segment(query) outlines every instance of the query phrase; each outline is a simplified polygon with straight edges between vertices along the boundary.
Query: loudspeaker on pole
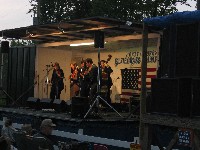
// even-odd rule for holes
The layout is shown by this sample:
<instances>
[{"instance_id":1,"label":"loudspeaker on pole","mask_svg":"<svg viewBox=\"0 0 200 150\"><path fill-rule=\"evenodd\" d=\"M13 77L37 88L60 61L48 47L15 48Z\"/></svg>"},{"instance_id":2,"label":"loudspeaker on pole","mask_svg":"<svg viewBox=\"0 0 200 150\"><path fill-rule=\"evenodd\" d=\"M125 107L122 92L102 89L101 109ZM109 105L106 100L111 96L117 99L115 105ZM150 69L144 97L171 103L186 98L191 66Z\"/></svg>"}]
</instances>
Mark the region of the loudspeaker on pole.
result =
<instances>
[{"instance_id":1,"label":"loudspeaker on pole","mask_svg":"<svg viewBox=\"0 0 200 150\"><path fill-rule=\"evenodd\" d=\"M94 47L97 48L104 48L104 32L102 31L97 30L99 31L95 31L94 36Z\"/></svg>"},{"instance_id":2,"label":"loudspeaker on pole","mask_svg":"<svg viewBox=\"0 0 200 150\"><path fill-rule=\"evenodd\" d=\"M1 44L1 53L8 53L9 51L9 41L2 41Z\"/></svg>"}]
</instances>

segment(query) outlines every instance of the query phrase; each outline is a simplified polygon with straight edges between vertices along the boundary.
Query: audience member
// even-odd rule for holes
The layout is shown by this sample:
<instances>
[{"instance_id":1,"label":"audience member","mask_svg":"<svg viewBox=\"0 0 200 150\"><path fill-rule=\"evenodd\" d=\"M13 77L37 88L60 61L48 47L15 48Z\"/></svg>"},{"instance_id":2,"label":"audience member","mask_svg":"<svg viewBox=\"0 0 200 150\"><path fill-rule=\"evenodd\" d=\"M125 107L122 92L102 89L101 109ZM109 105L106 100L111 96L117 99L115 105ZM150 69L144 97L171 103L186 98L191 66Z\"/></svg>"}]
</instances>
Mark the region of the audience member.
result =
<instances>
[{"instance_id":1,"label":"audience member","mask_svg":"<svg viewBox=\"0 0 200 150\"><path fill-rule=\"evenodd\" d=\"M1 135L7 139L12 143L10 144L14 144L15 142L15 138L14 140L13 134L17 131L12 125L12 120L8 119L7 119L4 124L4 127L2 128Z\"/></svg>"},{"instance_id":2,"label":"audience member","mask_svg":"<svg viewBox=\"0 0 200 150\"><path fill-rule=\"evenodd\" d=\"M34 141L39 144L39 147L43 149L54 150L54 143L52 139L52 134L51 136L54 127L56 127L55 123L54 125L51 119L44 119L41 124L40 128L40 132L34 135L33 136L33 143Z\"/></svg>"},{"instance_id":3,"label":"audience member","mask_svg":"<svg viewBox=\"0 0 200 150\"><path fill-rule=\"evenodd\" d=\"M33 130L31 124L23 124L21 128L22 132L23 132L27 135L30 135L31 136L33 132Z\"/></svg>"},{"instance_id":4,"label":"audience member","mask_svg":"<svg viewBox=\"0 0 200 150\"><path fill-rule=\"evenodd\" d=\"M0 150L11 150L11 145L9 140L3 136L1 136L0 139Z\"/></svg>"}]
</instances>

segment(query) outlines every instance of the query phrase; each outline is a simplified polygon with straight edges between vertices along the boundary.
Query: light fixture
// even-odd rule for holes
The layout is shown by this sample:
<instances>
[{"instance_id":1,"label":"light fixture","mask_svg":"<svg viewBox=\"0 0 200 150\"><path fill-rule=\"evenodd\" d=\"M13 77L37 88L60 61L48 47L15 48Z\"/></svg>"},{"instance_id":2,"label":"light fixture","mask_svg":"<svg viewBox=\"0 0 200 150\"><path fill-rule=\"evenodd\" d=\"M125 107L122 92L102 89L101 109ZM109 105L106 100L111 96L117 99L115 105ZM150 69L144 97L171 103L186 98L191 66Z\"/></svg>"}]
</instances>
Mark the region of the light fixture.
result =
<instances>
[{"instance_id":1,"label":"light fixture","mask_svg":"<svg viewBox=\"0 0 200 150\"><path fill-rule=\"evenodd\" d=\"M74 44L70 44L70 46L80 46L93 45L95 43L93 42L89 42L87 43L82 43Z\"/></svg>"},{"instance_id":2,"label":"light fixture","mask_svg":"<svg viewBox=\"0 0 200 150\"><path fill-rule=\"evenodd\" d=\"M90 42L86 43L82 43L74 44L70 44L70 46L81 46L94 45L94 42ZM108 42L103 43L106 44Z\"/></svg>"},{"instance_id":3,"label":"light fixture","mask_svg":"<svg viewBox=\"0 0 200 150\"><path fill-rule=\"evenodd\" d=\"M59 27L58 28L61 33L64 33L65 32L64 29L63 29Z\"/></svg>"},{"instance_id":4,"label":"light fixture","mask_svg":"<svg viewBox=\"0 0 200 150\"><path fill-rule=\"evenodd\" d=\"M61 20L58 25L58 30L62 33L64 33L65 32L63 28L61 28Z\"/></svg>"},{"instance_id":5,"label":"light fixture","mask_svg":"<svg viewBox=\"0 0 200 150\"><path fill-rule=\"evenodd\" d=\"M34 35L35 34L31 33L27 30L26 31L26 35L30 37L33 37Z\"/></svg>"}]
</instances>

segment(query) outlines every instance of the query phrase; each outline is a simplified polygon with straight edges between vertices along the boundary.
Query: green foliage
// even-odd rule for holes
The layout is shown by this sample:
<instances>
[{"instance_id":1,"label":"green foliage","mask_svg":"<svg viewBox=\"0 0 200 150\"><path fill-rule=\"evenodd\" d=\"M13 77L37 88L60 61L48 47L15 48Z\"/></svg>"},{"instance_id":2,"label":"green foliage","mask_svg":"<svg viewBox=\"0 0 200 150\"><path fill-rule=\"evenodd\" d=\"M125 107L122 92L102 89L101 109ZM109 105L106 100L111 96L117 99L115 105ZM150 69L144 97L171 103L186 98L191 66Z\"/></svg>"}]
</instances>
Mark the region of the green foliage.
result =
<instances>
[{"instance_id":1,"label":"green foliage","mask_svg":"<svg viewBox=\"0 0 200 150\"><path fill-rule=\"evenodd\" d=\"M17 39L19 40L11 40L10 45L10 47L21 46L27 46L34 45L34 43L30 40L21 40Z\"/></svg>"},{"instance_id":2,"label":"green foliage","mask_svg":"<svg viewBox=\"0 0 200 150\"><path fill-rule=\"evenodd\" d=\"M188 5L186 0L32 0L30 1L32 8L29 12L39 13L39 20L40 24L52 23L70 20L83 18L97 16L101 16L125 20L140 22L144 19L142 18L150 17L161 16L176 12L177 11L176 7L176 3L178 2L184 5ZM37 1L38 3L39 4L37 8Z\"/></svg>"}]
</instances>

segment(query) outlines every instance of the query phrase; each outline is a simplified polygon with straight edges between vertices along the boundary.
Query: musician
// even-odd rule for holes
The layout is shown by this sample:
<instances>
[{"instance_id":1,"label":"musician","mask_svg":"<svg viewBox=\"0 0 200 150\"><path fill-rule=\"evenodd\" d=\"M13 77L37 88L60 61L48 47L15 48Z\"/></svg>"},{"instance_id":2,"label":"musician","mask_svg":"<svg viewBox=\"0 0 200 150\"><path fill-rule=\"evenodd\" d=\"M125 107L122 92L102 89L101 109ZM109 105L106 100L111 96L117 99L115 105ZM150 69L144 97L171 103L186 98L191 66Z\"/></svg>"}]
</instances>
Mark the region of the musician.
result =
<instances>
[{"instance_id":1,"label":"musician","mask_svg":"<svg viewBox=\"0 0 200 150\"><path fill-rule=\"evenodd\" d=\"M64 88L63 77L64 79L64 73L62 69L61 70L60 66L58 62L55 62L54 67L53 73L52 74L51 83L52 85L50 94L50 98L53 99L60 99L60 96L61 92Z\"/></svg>"},{"instance_id":2,"label":"musician","mask_svg":"<svg viewBox=\"0 0 200 150\"><path fill-rule=\"evenodd\" d=\"M71 68L70 83L70 97L78 96L79 92L79 84L78 75L79 67L78 67L76 62L70 64Z\"/></svg>"},{"instance_id":3,"label":"musician","mask_svg":"<svg viewBox=\"0 0 200 150\"><path fill-rule=\"evenodd\" d=\"M71 63L70 65L71 69L71 73L70 77L71 83L76 84L74 83L78 83L78 72L79 66L78 68L77 63Z\"/></svg>"},{"instance_id":4,"label":"musician","mask_svg":"<svg viewBox=\"0 0 200 150\"><path fill-rule=\"evenodd\" d=\"M100 67L100 71L101 75L100 74L101 84L101 92L104 93L105 98L110 105L111 102L110 93L110 89L113 84L110 75L113 71L111 67L107 64L107 61L103 60L101 60L100 63L101 63Z\"/></svg>"},{"instance_id":5,"label":"musician","mask_svg":"<svg viewBox=\"0 0 200 150\"><path fill-rule=\"evenodd\" d=\"M85 77L89 79L90 91L89 95L91 102L95 100L97 92L97 85L98 81L97 80L98 72L98 68L94 63L93 65L93 60L91 58L87 58L86 61L86 65L88 68L88 69L85 73Z\"/></svg>"},{"instance_id":6,"label":"musician","mask_svg":"<svg viewBox=\"0 0 200 150\"><path fill-rule=\"evenodd\" d=\"M78 72L79 76L80 90L80 96L83 97L88 97L89 95L89 79L86 75L85 77L85 73L87 69L85 60L82 60L81 63L81 67L80 67Z\"/></svg>"}]
</instances>

